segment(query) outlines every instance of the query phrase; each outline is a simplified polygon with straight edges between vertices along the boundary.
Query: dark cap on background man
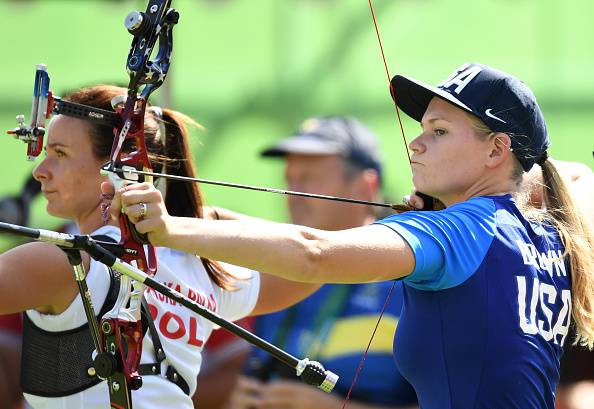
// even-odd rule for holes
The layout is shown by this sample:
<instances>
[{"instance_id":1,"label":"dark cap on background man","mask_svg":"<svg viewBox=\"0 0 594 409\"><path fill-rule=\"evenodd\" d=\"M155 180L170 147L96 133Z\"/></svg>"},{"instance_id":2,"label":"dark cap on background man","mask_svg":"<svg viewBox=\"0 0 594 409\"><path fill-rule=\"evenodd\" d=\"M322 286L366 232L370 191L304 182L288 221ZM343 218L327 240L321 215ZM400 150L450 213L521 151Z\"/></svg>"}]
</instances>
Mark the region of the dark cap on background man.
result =
<instances>
[{"instance_id":1,"label":"dark cap on background man","mask_svg":"<svg viewBox=\"0 0 594 409\"><path fill-rule=\"evenodd\" d=\"M376 137L369 129L356 119L349 117L313 117L305 120L293 135L283 139L271 147L262 151L261 155L265 157L282 157L288 154L321 155L340 155L354 165L363 169L372 169L376 170L381 180L382 172L382 162Z\"/></svg>"},{"instance_id":2,"label":"dark cap on background man","mask_svg":"<svg viewBox=\"0 0 594 409\"><path fill-rule=\"evenodd\" d=\"M511 139L513 152L521 163L524 170L528 171L536 163L541 164L547 157L547 149L550 145L545 120L533 93L524 83L511 75L484 65L465 63L448 78L435 87L408 77L397 75L391 81L396 103L407 115L420 122L432 98L436 96L478 117L493 131L507 133Z\"/></svg>"}]
</instances>

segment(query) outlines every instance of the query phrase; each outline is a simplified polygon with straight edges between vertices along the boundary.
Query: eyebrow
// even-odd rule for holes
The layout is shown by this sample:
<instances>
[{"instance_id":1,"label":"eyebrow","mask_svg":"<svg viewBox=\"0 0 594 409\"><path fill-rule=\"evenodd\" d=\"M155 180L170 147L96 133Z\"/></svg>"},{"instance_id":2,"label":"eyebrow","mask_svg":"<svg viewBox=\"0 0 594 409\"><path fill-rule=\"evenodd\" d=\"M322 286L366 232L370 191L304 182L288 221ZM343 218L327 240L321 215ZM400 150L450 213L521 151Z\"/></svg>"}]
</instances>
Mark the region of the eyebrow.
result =
<instances>
[{"instance_id":1,"label":"eyebrow","mask_svg":"<svg viewBox=\"0 0 594 409\"><path fill-rule=\"evenodd\" d=\"M53 149L51 148L61 147L68 148L69 146L58 142L54 142L52 143L47 143L46 145L46 149L48 148Z\"/></svg>"},{"instance_id":2,"label":"eyebrow","mask_svg":"<svg viewBox=\"0 0 594 409\"><path fill-rule=\"evenodd\" d=\"M55 150L56 148L69 149L71 148L69 146L59 142L54 142L52 143L47 143L44 149L47 153L47 150Z\"/></svg>"},{"instance_id":3,"label":"eyebrow","mask_svg":"<svg viewBox=\"0 0 594 409\"><path fill-rule=\"evenodd\" d=\"M439 120L446 121L444 122L452 123L452 121L450 121L442 117L435 117L429 119L424 122L430 124ZM423 121L420 121L419 123L422 128L423 126Z\"/></svg>"},{"instance_id":4,"label":"eyebrow","mask_svg":"<svg viewBox=\"0 0 594 409\"><path fill-rule=\"evenodd\" d=\"M442 120L448 122L452 122L442 117L434 117L436 118L432 118L426 121L426 122L430 122L428 123L434 122L438 120Z\"/></svg>"}]
</instances>

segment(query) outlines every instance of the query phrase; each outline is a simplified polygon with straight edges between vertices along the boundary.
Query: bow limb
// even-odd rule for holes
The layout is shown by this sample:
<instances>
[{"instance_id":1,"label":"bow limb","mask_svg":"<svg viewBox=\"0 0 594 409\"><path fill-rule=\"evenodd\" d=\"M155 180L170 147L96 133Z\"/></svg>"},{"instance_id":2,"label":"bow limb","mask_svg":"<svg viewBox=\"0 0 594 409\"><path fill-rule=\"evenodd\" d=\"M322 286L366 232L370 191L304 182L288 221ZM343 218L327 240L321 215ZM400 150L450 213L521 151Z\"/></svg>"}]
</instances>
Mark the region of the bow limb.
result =
<instances>
[{"instance_id":1,"label":"bow limb","mask_svg":"<svg viewBox=\"0 0 594 409\"><path fill-rule=\"evenodd\" d=\"M129 76L128 92L126 98L117 98L111 102L121 120L114 129L114 139L109 163L103 167L103 172L107 173L117 190L124 180L113 170L117 167L152 172L152 167L145 142L144 121L149 95L163 84L169 68L173 42L173 27L178 23L179 13L171 7L171 0L149 0L145 12L132 11L125 19L125 25L133 38L126 65ZM101 320L100 329L105 351L97 357L103 371L102 375L107 378L112 408L132 408L131 391L143 386L139 368L142 351L142 331L141 310L144 287L142 283L124 275L120 277L120 289L115 305ZM122 260L136 266L151 277L157 272L157 261L155 248L149 243L147 237L139 234L123 212L119 220L121 235L120 246L125 249ZM134 182L152 182L152 177L141 175ZM156 45L158 49L155 59L150 59Z\"/></svg>"}]
</instances>

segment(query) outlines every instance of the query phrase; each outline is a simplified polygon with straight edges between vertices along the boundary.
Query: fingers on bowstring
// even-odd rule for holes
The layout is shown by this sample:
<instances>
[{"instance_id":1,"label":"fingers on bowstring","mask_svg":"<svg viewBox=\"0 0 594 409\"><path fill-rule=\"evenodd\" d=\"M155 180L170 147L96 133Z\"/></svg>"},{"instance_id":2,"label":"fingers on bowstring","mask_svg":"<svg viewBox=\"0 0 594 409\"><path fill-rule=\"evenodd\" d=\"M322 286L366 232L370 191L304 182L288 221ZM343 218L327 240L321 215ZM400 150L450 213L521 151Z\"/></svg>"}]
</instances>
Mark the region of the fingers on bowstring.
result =
<instances>
[{"instance_id":1,"label":"fingers on bowstring","mask_svg":"<svg viewBox=\"0 0 594 409\"><path fill-rule=\"evenodd\" d=\"M422 209L424 205L424 201L423 198L418 195L417 196L417 192L414 188L409 196L407 195L403 197L403 202L415 208L416 209Z\"/></svg>"},{"instance_id":2,"label":"fingers on bowstring","mask_svg":"<svg viewBox=\"0 0 594 409\"><path fill-rule=\"evenodd\" d=\"M124 187L120 189L121 203L122 207L129 207L141 203L152 204L150 203L158 204L162 202L162 196L160 192L149 184L143 184L129 185L131 188Z\"/></svg>"},{"instance_id":3,"label":"fingers on bowstring","mask_svg":"<svg viewBox=\"0 0 594 409\"><path fill-rule=\"evenodd\" d=\"M109 210L111 216L115 218L116 219L118 218L120 214L122 209L121 197L121 193L119 190L115 191L114 189L114 193Z\"/></svg>"},{"instance_id":4,"label":"fingers on bowstring","mask_svg":"<svg viewBox=\"0 0 594 409\"><path fill-rule=\"evenodd\" d=\"M139 183L128 181L123 181L121 186L119 190L123 193L123 192L138 191L147 191L155 188L154 187L153 184L149 182L145 182Z\"/></svg>"},{"instance_id":5,"label":"fingers on bowstring","mask_svg":"<svg viewBox=\"0 0 594 409\"><path fill-rule=\"evenodd\" d=\"M106 181L101 183L101 190L102 194L109 195L113 196L115 193L115 188L111 182Z\"/></svg>"}]
</instances>

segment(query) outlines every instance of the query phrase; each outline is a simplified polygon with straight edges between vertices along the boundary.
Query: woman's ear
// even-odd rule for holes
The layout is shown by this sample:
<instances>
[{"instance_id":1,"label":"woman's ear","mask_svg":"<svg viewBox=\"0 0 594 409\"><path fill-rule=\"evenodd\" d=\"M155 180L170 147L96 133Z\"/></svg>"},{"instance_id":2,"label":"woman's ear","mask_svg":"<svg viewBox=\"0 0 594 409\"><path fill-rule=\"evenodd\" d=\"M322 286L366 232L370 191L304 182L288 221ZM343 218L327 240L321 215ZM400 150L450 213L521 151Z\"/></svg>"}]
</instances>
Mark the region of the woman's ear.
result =
<instances>
[{"instance_id":1,"label":"woman's ear","mask_svg":"<svg viewBox=\"0 0 594 409\"><path fill-rule=\"evenodd\" d=\"M492 134L489 139L490 147L489 158L488 156L487 165L489 167L496 167L507 160L507 158L511 155L513 150L511 147L511 139L508 134L500 132Z\"/></svg>"}]
</instances>

